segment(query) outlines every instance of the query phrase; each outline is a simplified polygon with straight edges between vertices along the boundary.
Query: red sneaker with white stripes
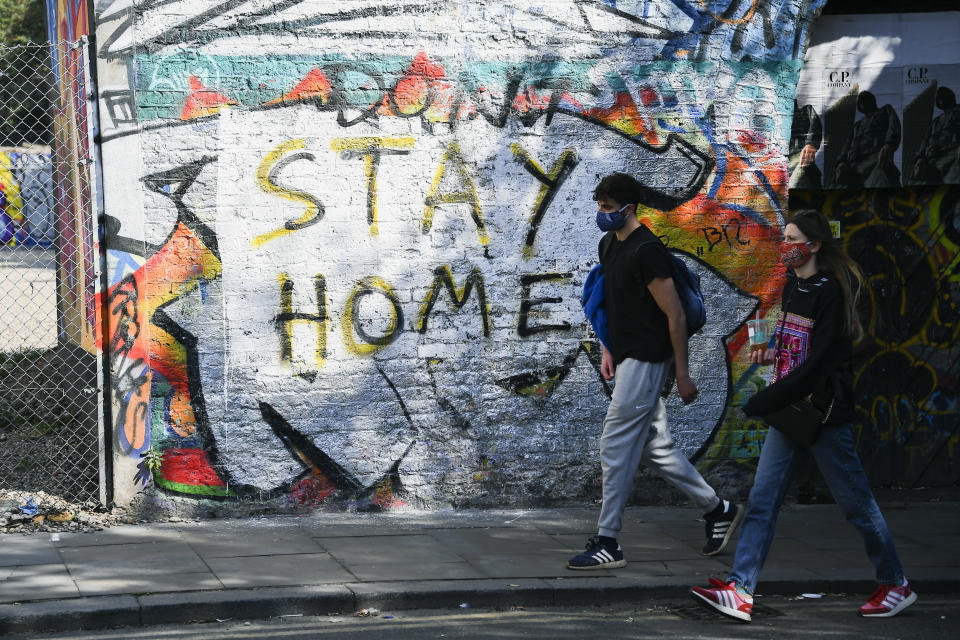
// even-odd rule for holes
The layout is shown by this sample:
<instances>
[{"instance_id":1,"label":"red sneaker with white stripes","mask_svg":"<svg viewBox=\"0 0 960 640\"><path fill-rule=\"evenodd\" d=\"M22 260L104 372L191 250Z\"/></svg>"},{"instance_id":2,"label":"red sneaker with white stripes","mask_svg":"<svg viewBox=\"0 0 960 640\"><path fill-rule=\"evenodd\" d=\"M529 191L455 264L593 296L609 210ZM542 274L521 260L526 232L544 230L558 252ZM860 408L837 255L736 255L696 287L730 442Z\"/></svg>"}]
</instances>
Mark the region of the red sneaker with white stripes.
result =
<instances>
[{"instance_id":1,"label":"red sneaker with white stripes","mask_svg":"<svg viewBox=\"0 0 960 640\"><path fill-rule=\"evenodd\" d=\"M917 594L913 591L905 578L900 586L881 585L859 610L859 614L864 617L893 617L912 604L917 600Z\"/></svg>"},{"instance_id":2,"label":"red sneaker with white stripes","mask_svg":"<svg viewBox=\"0 0 960 640\"><path fill-rule=\"evenodd\" d=\"M712 588L692 587L691 594L698 603L713 609L727 616L746 622L751 620L753 597L744 590L738 588L734 582L725 583L718 579L712 577L708 579Z\"/></svg>"}]
</instances>

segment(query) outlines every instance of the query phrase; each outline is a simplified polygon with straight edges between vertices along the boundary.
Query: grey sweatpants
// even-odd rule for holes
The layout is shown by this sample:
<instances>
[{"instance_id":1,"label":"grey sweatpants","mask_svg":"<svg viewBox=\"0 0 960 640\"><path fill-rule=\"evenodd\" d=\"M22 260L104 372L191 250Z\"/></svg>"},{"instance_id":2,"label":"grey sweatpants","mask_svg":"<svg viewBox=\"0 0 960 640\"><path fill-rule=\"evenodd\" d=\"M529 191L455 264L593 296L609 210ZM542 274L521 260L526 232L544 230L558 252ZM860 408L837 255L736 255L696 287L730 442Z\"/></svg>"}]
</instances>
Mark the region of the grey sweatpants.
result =
<instances>
[{"instance_id":1,"label":"grey sweatpants","mask_svg":"<svg viewBox=\"0 0 960 640\"><path fill-rule=\"evenodd\" d=\"M617 366L615 384L610 405L604 421L600 446L603 500L598 525L599 535L616 538L621 528L622 514L631 491L635 475L641 462L652 469L687 495L698 506L709 512L720 502L718 496L684 455L676 449L667 425L665 406L660 394L673 361L653 363L627 358Z\"/></svg>"}]
</instances>

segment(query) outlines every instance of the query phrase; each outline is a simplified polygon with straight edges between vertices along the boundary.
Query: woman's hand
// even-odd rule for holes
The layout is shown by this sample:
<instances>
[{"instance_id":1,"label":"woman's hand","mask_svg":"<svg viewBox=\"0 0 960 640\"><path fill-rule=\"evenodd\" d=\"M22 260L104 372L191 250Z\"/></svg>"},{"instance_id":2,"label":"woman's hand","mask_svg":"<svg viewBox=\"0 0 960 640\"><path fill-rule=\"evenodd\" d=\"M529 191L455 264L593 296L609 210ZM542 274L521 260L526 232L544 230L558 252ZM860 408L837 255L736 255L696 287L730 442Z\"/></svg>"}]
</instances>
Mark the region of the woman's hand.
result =
<instances>
[{"instance_id":1,"label":"woman's hand","mask_svg":"<svg viewBox=\"0 0 960 640\"><path fill-rule=\"evenodd\" d=\"M761 348L750 352L749 357L750 362L754 364L767 365L773 364L774 360L774 350L769 350L765 348Z\"/></svg>"}]
</instances>

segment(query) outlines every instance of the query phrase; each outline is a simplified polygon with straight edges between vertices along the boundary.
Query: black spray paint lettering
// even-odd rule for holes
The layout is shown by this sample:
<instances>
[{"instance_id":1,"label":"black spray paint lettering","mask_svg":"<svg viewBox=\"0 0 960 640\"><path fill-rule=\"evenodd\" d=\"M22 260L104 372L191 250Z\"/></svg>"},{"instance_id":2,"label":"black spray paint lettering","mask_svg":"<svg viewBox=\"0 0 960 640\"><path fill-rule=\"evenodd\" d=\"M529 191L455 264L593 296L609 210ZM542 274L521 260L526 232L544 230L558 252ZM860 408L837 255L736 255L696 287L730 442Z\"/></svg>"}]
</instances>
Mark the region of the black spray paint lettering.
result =
<instances>
[{"instance_id":1,"label":"black spray paint lettering","mask_svg":"<svg viewBox=\"0 0 960 640\"><path fill-rule=\"evenodd\" d=\"M530 219L529 226L525 239L523 251L523 258L528 259L533 256L534 245L539 226L547 210L561 186L579 162L578 155L574 149L566 149L551 168L548 175L524 148L516 142L512 147L516 160L532 175L542 184L533 213Z\"/></svg>"},{"instance_id":2,"label":"black spray paint lettering","mask_svg":"<svg viewBox=\"0 0 960 640\"><path fill-rule=\"evenodd\" d=\"M383 155L407 155L414 145L413 137L395 138L369 137L355 137L353 138L337 138L331 141L332 148L341 153L341 157L348 159L358 156L363 158L367 187L366 201L367 205L367 223L370 228L371 235L379 235L377 199L377 178L380 160Z\"/></svg>"},{"instance_id":3,"label":"black spray paint lettering","mask_svg":"<svg viewBox=\"0 0 960 640\"><path fill-rule=\"evenodd\" d=\"M345 345L353 355L369 355L392 343L401 333L403 322L403 313L399 300L388 283L378 276L368 276L357 282L347 299L342 319L342 331ZM381 336L370 335L362 326L360 309L363 299L372 295L381 295L390 303L391 313L389 324ZM360 338L364 344L356 343L354 335Z\"/></svg>"},{"instance_id":4,"label":"black spray paint lettering","mask_svg":"<svg viewBox=\"0 0 960 640\"><path fill-rule=\"evenodd\" d=\"M417 331L421 333L427 333L429 317L437 301L440 290L445 288L451 299L451 303L457 311L462 309L475 287L477 300L480 312L484 337L490 337L490 329L489 310L483 277L479 269L474 268L468 276L462 288L458 291L454 282L452 273L448 265L438 266L434 271L434 279L421 308L417 325Z\"/></svg>"},{"instance_id":5,"label":"black spray paint lettering","mask_svg":"<svg viewBox=\"0 0 960 640\"><path fill-rule=\"evenodd\" d=\"M345 348L356 357L370 355L393 343L403 330L404 313L399 300L389 283L378 276L367 276L356 283L346 299L341 314L341 325ZM326 280L320 273L314 277L317 314L293 311L294 282L285 274L279 274L278 279L280 286L279 312L273 321L278 336L281 362L290 363L294 357L292 327L298 323L314 323L317 330L316 362L318 367L322 367L327 356L327 330L330 317L326 300ZM429 328L429 321L442 290L447 290L452 308L459 312L475 292L484 337L490 337L492 332L488 299L482 272L474 267L458 290L449 265L442 265L433 269L434 279L420 306L414 330L425 335ZM568 322L530 325L530 313L539 307L564 301L561 297L531 297L531 289L538 283L566 280L572 277L571 273L524 274L520 277L521 295L517 333L522 338L548 331L568 331L572 328ZM387 327L380 335L371 334L364 325L361 309L363 300L372 295L382 296L389 303L389 317Z\"/></svg>"},{"instance_id":6,"label":"black spray paint lettering","mask_svg":"<svg viewBox=\"0 0 960 640\"><path fill-rule=\"evenodd\" d=\"M535 307L547 304L563 302L561 297L546 297L530 298L531 288L537 283L550 281L565 280L572 277L572 273L546 273L542 274L529 274L521 276L521 300L519 312L518 335L522 337L527 337L539 333L550 331L568 331L571 327L566 321L559 324L544 324L529 326L529 312Z\"/></svg>"},{"instance_id":7,"label":"black spray paint lettering","mask_svg":"<svg viewBox=\"0 0 960 640\"><path fill-rule=\"evenodd\" d=\"M116 285L108 300L108 307L117 318L110 344L110 352L115 354L113 369L113 386L114 400L117 406L115 433L118 437L119 448L129 455L134 449L134 443L146 435L135 432L144 425L148 409L148 404L140 390L150 379L150 369L144 366L143 359L130 360L129 356L142 329L137 316L139 295L138 285L133 274L129 274ZM130 416L129 405L134 398L136 403ZM126 433L128 417L133 433ZM129 443L122 440L120 434L126 434Z\"/></svg>"},{"instance_id":8,"label":"black spray paint lettering","mask_svg":"<svg viewBox=\"0 0 960 640\"><path fill-rule=\"evenodd\" d=\"M280 359L285 363L290 363L293 357L292 338L293 326L298 323L316 323L317 339L315 354L315 361L318 367L322 366L327 356L326 336L327 332L326 293L326 282L324 276L319 274L314 277L314 288L317 307L317 314L294 312L292 302L294 283L284 272L278 276L280 287L280 312L276 315L274 322L280 342Z\"/></svg>"},{"instance_id":9,"label":"black spray paint lettering","mask_svg":"<svg viewBox=\"0 0 960 640\"><path fill-rule=\"evenodd\" d=\"M477 228L478 237L481 244L486 246L489 240L483 219L482 211L475 186L466 162L462 157L459 145L455 142L451 142L447 147L434 178L433 183L425 199L425 209L421 226L423 235L428 234L432 227L435 208L439 205L446 204L466 204L470 205L471 216ZM452 171L457 175L457 190L442 192L441 187L442 183L446 182L445 177Z\"/></svg>"},{"instance_id":10,"label":"black spray paint lettering","mask_svg":"<svg viewBox=\"0 0 960 640\"><path fill-rule=\"evenodd\" d=\"M714 226L702 227L700 230L704 237L707 243L708 251L712 251L714 247L720 243L725 241L729 248L747 247L751 244L749 240L744 240L741 236L743 228L740 218L731 217L719 227ZM703 254L698 250L698 254Z\"/></svg>"}]
</instances>

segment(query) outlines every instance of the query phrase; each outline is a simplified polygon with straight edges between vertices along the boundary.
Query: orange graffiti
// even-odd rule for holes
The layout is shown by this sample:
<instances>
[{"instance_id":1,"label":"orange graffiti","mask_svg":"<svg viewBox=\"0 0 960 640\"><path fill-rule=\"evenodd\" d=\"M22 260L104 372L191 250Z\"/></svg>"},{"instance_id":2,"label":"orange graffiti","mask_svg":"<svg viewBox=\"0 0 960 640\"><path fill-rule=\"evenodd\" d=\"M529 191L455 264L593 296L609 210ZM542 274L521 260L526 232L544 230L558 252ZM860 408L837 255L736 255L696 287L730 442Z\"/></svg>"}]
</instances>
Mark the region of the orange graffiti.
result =
<instances>
[{"instance_id":1,"label":"orange graffiti","mask_svg":"<svg viewBox=\"0 0 960 640\"><path fill-rule=\"evenodd\" d=\"M288 103L313 100L319 98L323 104L327 104L329 99L332 86L329 80L324 72L318 68L314 68L298 83L289 91L280 98L267 102L267 106L282 103Z\"/></svg>"},{"instance_id":2,"label":"orange graffiti","mask_svg":"<svg viewBox=\"0 0 960 640\"><path fill-rule=\"evenodd\" d=\"M752 20L756 11L757 0L752 0L751 5L746 14L740 18L729 18L715 13L707 7L705 0L699 0L700 3L704 11L713 18L718 21L725 24L736 25L742 24ZM740 7L734 7L735 9Z\"/></svg>"},{"instance_id":3,"label":"orange graffiti","mask_svg":"<svg viewBox=\"0 0 960 640\"><path fill-rule=\"evenodd\" d=\"M195 234L182 223L178 223L176 229L165 245L131 276L138 296L119 296L120 303L134 306L121 312L115 309L110 310L109 336L113 337L124 331L123 318L134 318L141 328L135 335L129 337L132 341L126 356L133 361L142 360L149 366L149 375L159 373L175 388L170 410L173 429L181 435L190 435L195 432L196 422L190 402L185 346L163 329L153 324L147 325L156 310L168 302L181 296L198 286L200 281L218 276L221 270L220 262ZM131 444L145 436L142 432L146 415L130 415L125 425L128 429ZM97 294L98 308L125 285L122 280L105 294ZM103 335L98 335L97 346L103 350ZM149 382L140 386L148 392ZM129 403L129 407L136 407L141 403Z\"/></svg>"},{"instance_id":4,"label":"orange graffiti","mask_svg":"<svg viewBox=\"0 0 960 640\"><path fill-rule=\"evenodd\" d=\"M212 89L205 87L197 76L189 76L189 83L191 90L181 114L181 120L188 120L217 114L223 107L240 104L236 101Z\"/></svg>"}]
</instances>

